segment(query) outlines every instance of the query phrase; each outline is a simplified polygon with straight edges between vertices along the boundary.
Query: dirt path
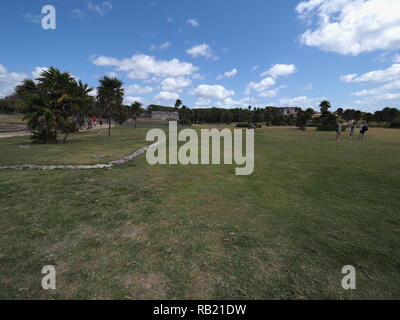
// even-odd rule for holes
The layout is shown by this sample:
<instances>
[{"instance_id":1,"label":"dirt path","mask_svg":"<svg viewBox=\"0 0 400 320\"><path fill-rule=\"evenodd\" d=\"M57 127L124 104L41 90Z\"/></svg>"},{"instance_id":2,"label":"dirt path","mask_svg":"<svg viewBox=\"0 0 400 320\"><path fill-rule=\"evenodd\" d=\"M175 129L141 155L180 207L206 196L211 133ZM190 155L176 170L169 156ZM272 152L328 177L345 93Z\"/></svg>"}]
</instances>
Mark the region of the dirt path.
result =
<instances>
[{"instance_id":1,"label":"dirt path","mask_svg":"<svg viewBox=\"0 0 400 320\"><path fill-rule=\"evenodd\" d=\"M19 137L17 136L28 136L32 134L28 131L16 131L14 132L0 132L0 138Z\"/></svg>"}]
</instances>

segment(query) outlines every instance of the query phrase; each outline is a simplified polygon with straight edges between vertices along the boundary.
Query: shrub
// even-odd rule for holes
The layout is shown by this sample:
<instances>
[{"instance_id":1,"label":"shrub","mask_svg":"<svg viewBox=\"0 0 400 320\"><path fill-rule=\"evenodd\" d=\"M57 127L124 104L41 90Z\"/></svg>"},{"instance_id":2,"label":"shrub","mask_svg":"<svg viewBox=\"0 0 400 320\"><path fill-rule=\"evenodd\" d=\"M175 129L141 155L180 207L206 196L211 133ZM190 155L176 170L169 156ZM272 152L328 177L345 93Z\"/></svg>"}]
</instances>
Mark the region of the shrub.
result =
<instances>
[{"instance_id":1,"label":"shrub","mask_svg":"<svg viewBox=\"0 0 400 320\"><path fill-rule=\"evenodd\" d=\"M247 123L238 123L237 122L236 127L241 128L249 128L250 125ZM262 128L262 125L258 124L256 124L256 128Z\"/></svg>"},{"instance_id":2,"label":"shrub","mask_svg":"<svg viewBox=\"0 0 400 320\"><path fill-rule=\"evenodd\" d=\"M389 128L400 128L400 118L398 118L396 119L391 122L390 121Z\"/></svg>"},{"instance_id":3,"label":"shrub","mask_svg":"<svg viewBox=\"0 0 400 320\"><path fill-rule=\"evenodd\" d=\"M320 118L320 123L317 129L317 130L322 131L335 131L337 126L337 120L336 116L332 113L328 112L325 112Z\"/></svg>"},{"instance_id":4,"label":"shrub","mask_svg":"<svg viewBox=\"0 0 400 320\"><path fill-rule=\"evenodd\" d=\"M192 124L190 120L186 119L182 119L178 121L179 126L180 125L187 126L191 126Z\"/></svg>"},{"instance_id":5,"label":"shrub","mask_svg":"<svg viewBox=\"0 0 400 320\"><path fill-rule=\"evenodd\" d=\"M378 122L374 121L372 122L368 122L368 126L371 128L378 127L383 128L388 126L389 125L385 122Z\"/></svg>"}]
</instances>

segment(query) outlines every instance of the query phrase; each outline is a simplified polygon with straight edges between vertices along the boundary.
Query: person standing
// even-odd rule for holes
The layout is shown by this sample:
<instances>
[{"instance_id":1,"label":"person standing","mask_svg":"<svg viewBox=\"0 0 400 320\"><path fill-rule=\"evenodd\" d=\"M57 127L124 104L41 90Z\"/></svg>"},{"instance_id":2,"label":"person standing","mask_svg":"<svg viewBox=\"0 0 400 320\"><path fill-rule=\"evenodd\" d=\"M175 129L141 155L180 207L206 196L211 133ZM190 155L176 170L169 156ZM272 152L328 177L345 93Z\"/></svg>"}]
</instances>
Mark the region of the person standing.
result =
<instances>
[{"instance_id":1,"label":"person standing","mask_svg":"<svg viewBox=\"0 0 400 320\"><path fill-rule=\"evenodd\" d=\"M341 136L342 128L342 123L341 121L337 123L336 130L336 141L339 141Z\"/></svg>"},{"instance_id":2,"label":"person standing","mask_svg":"<svg viewBox=\"0 0 400 320\"><path fill-rule=\"evenodd\" d=\"M360 132L359 139L363 140L364 136L364 135L369 129L368 125L364 122L360 127Z\"/></svg>"},{"instance_id":3,"label":"person standing","mask_svg":"<svg viewBox=\"0 0 400 320\"><path fill-rule=\"evenodd\" d=\"M354 135L355 127L355 122L354 120L351 124L349 130L350 128L350 140L352 140Z\"/></svg>"}]
</instances>

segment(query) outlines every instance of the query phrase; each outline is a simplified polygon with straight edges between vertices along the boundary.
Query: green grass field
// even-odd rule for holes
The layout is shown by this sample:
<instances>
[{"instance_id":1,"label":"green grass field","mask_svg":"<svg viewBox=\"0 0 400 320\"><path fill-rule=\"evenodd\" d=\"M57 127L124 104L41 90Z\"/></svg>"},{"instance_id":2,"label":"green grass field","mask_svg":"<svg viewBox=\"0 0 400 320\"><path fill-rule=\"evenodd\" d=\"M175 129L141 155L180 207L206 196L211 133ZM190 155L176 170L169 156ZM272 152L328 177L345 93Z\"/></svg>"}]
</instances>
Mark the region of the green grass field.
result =
<instances>
[{"instance_id":1,"label":"green grass field","mask_svg":"<svg viewBox=\"0 0 400 320\"><path fill-rule=\"evenodd\" d=\"M26 124L21 114L0 114L0 131L13 130L23 129L26 128Z\"/></svg>"},{"instance_id":2,"label":"green grass field","mask_svg":"<svg viewBox=\"0 0 400 320\"><path fill-rule=\"evenodd\" d=\"M0 165L18 165L27 164L48 165L61 164L59 165L78 164L90 164L105 163L122 158L132 153L140 147L146 144L145 139L145 135L148 129L144 128L140 128L133 130L129 127L121 127L117 130L111 129L113 134L109 138L107 129L96 130L94 129L71 135L67 143L51 144L32 144L29 136L8 138L0 139L0 147L2 151L0 158Z\"/></svg>"},{"instance_id":3,"label":"green grass field","mask_svg":"<svg viewBox=\"0 0 400 320\"><path fill-rule=\"evenodd\" d=\"M350 140L345 134L341 142L334 142L334 133L303 131L293 128L263 128L255 133L255 170L251 176L235 176L234 165L183 166L179 165L149 166L143 156L114 169L79 171L0 171L0 298L5 299L325 299L400 299L400 130L370 129L364 141ZM116 128L110 141L101 133L91 132L72 136L73 142L64 145L19 147L28 143L28 137L0 139L0 165L28 163L34 164L93 163L93 154L109 154L112 159L131 153L138 145L144 145L145 128L130 128ZM45 265L55 265L57 273L57 289L49 292L41 288L41 268ZM357 289L346 291L341 286L343 265L354 265L357 271Z\"/></svg>"}]
</instances>

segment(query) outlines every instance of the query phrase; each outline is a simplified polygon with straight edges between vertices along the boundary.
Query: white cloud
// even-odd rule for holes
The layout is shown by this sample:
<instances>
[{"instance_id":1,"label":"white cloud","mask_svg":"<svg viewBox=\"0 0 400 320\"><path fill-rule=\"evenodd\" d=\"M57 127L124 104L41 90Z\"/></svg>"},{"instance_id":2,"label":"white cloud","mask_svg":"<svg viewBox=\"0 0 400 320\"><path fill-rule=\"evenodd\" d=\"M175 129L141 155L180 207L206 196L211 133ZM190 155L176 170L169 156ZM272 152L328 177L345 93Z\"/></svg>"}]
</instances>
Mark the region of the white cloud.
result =
<instances>
[{"instance_id":1,"label":"white cloud","mask_svg":"<svg viewBox=\"0 0 400 320\"><path fill-rule=\"evenodd\" d=\"M89 92L89 95L93 97L97 97L98 90L97 87L94 87L92 91Z\"/></svg>"},{"instance_id":2,"label":"white cloud","mask_svg":"<svg viewBox=\"0 0 400 320\"><path fill-rule=\"evenodd\" d=\"M341 81L349 83L375 82L386 82L395 80L400 78L400 64L393 64L388 68L384 70L377 70L366 73L362 75L355 74L357 73L345 75L340 77Z\"/></svg>"},{"instance_id":3,"label":"white cloud","mask_svg":"<svg viewBox=\"0 0 400 320\"><path fill-rule=\"evenodd\" d=\"M253 90L259 93L260 92L264 91L269 88L275 85L276 83L275 79L271 78L272 77L268 77L264 79L257 83L255 82L250 82L247 86L245 93L246 95L250 94L251 90Z\"/></svg>"},{"instance_id":4,"label":"white cloud","mask_svg":"<svg viewBox=\"0 0 400 320\"><path fill-rule=\"evenodd\" d=\"M211 99L199 97L195 103L195 107L198 108L209 108L213 107L224 108L230 109L228 108L242 107L246 107L251 103L255 100L254 99L249 97L246 97L239 100L232 99L231 97L228 97L224 99L218 101L214 101Z\"/></svg>"},{"instance_id":5,"label":"white cloud","mask_svg":"<svg viewBox=\"0 0 400 320\"><path fill-rule=\"evenodd\" d=\"M306 96L297 96L299 97L290 98L286 97L279 99L279 105L286 106L298 107L303 109L310 108L318 109L321 101L325 100L325 98L324 97L316 98L310 98Z\"/></svg>"},{"instance_id":6,"label":"white cloud","mask_svg":"<svg viewBox=\"0 0 400 320\"><path fill-rule=\"evenodd\" d=\"M396 63L400 63L400 54L396 54L396 55L392 57L392 61Z\"/></svg>"},{"instance_id":7,"label":"white cloud","mask_svg":"<svg viewBox=\"0 0 400 320\"><path fill-rule=\"evenodd\" d=\"M223 74L221 74L217 76L217 80L222 80L224 78L231 78L235 76L238 72L236 68L235 68L230 71L226 72Z\"/></svg>"},{"instance_id":8,"label":"white cloud","mask_svg":"<svg viewBox=\"0 0 400 320\"><path fill-rule=\"evenodd\" d=\"M324 0L310 0L308 1L304 1L298 4L296 8L296 10L299 14L303 14L306 12L308 12L315 9L318 6L324 2Z\"/></svg>"},{"instance_id":9,"label":"white cloud","mask_svg":"<svg viewBox=\"0 0 400 320\"><path fill-rule=\"evenodd\" d=\"M35 67L35 70L31 72L33 79L37 79L37 78L41 77L42 72L46 71L49 69L46 67Z\"/></svg>"},{"instance_id":10,"label":"white cloud","mask_svg":"<svg viewBox=\"0 0 400 320\"><path fill-rule=\"evenodd\" d=\"M275 88L273 89L260 92L258 96L266 98L270 98L274 97L279 93L279 89L277 88Z\"/></svg>"},{"instance_id":11,"label":"white cloud","mask_svg":"<svg viewBox=\"0 0 400 320\"><path fill-rule=\"evenodd\" d=\"M135 94L147 94L153 91L154 90L152 87L148 86L143 87L137 84L134 84L124 88L125 95L126 94L130 95Z\"/></svg>"},{"instance_id":12,"label":"white cloud","mask_svg":"<svg viewBox=\"0 0 400 320\"><path fill-rule=\"evenodd\" d=\"M260 66L256 65L252 67L252 71L256 71L256 70L260 68L258 67Z\"/></svg>"},{"instance_id":13,"label":"white cloud","mask_svg":"<svg viewBox=\"0 0 400 320\"><path fill-rule=\"evenodd\" d=\"M198 68L190 63L185 62L181 62L177 59L173 59L169 61L157 60L153 57L142 54L137 54L129 58L119 60L115 58L102 56L93 59L93 63L98 66L112 66L116 67L118 71L128 72L128 77L134 79L147 79L151 75L158 77L177 77L190 75L198 69Z\"/></svg>"},{"instance_id":14,"label":"white cloud","mask_svg":"<svg viewBox=\"0 0 400 320\"><path fill-rule=\"evenodd\" d=\"M199 22L195 19L187 19L189 20L185 21L193 27L199 27Z\"/></svg>"},{"instance_id":15,"label":"white cloud","mask_svg":"<svg viewBox=\"0 0 400 320\"><path fill-rule=\"evenodd\" d=\"M77 8L75 9L70 10L71 15L73 18L77 18L81 19L85 17L86 15L86 13L81 10Z\"/></svg>"},{"instance_id":16,"label":"white cloud","mask_svg":"<svg viewBox=\"0 0 400 320\"><path fill-rule=\"evenodd\" d=\"M93 11L99 15L101 16L105 16L107 12L112 10L113 7L111 3L107 1L89 1L88 4L88 9Z\"/></svg>"},{"instance_id":17,"label":"white cloud","mask_svg":"<svg viewBox=\"0 0 400 320\"><path fill-rule=\"evenodd\" d=\"M350 74L341 77L341 80L348 83L384 83L383 85L373 88L365 89L351 93L352 96L359 97L366 97L354 102L358 105L375 106L381 103L398 99L400 96L400 92L390 92L391 90L400 90L400 64L392 64L388 69L371 71L361 75L355 74Z\"/></svg>"},{"instance_id":18,"label":"white cloud","mask_svg":"<svg viewBox=\"0 0 400 320\"><path fill-rule=\"evenodd\" d=\"M203 98L199 97L195 103L195 107L200 108L207 108L211 106L212 105L212 101L211 99Z\"/></svg>"},{"instance_id":19,"label":"white cloud","mask_svg":"<svg viewBox=\"0 0 400 320\"><path fill-rule=\"evenodd\" d=\"M192 78L196 80L204 80L205 77L203 77L205 76L198 73L194 74L193 74Z\"/></svg>"},{"instance_id":20,"label":"white cloud","mask_svg":"<svg viewBox=\"0 0 400 320\"><path fill-rule=\"evenodd\" d=\"M158 101L162 100L166 101L170 101L179 99L179 94L177 93L166 91L161 91L161 92L154 96L154 98Z\"/></svg>"},{"instance_id":21,"label":"white cloud","mask_svg":"<svg viewBox=\"0 0 400 320\"><path fill-rule=\"evenodd\" d=\"M0 65L0 97L4 97L12 93L17 85L19 85L23 80L27 78L25 74L24 73L10 72L1 64Z\"/></svg>"},{"instance_id":22,"label":"white cloud","mask_svg":"<svg viewBox=\"0 0 400 320\"><path fill-rule=\"evenodd\" d=\"M374 96L367 97L363 99L359 100L358 99L355 103L358 105L369 105L367 106L375 105L379 103L396 100L399 100L400 98L400 93L384 93L386 94L381 94Z\"/></svg>"},{"instance_id":23,"label":"white cloud","mask_svg":"<svg viewBox=\"0 0 400 320\"><path fill-rule=\"evenodd\" d=\"M229 97L225 99L224 98L224 102L222 105L225 107L232 107L243 106L252 102L253 100L252 98L248 97L243 98L239 100L235 100Z\"/></svg>"},{"instance_id":24,"label":"white cloud","mask_svg":"<svg viewBox=\"0 0 400 320\"><path fill-rule=\"evenodd\" d=\"M158 45L151 45L150 50L163 50L169 48L171 45L171 43L167 41L163 43L157 46Z\"/></svg>"},{"instance_id":25,"label":"white cloud","mask_svg":"<svg viewBox=\"0 0 400 320\"><path fill-rule=\"evenodd\" d=\"M340 80L344 82L351 82L356 78L358 74L356 73L352 74L350 74L344 75L340 77Z\"/></svg>"},{"instance_id":26,"label":"white cloud","mask_svg":"<svg viewBox=\"0 0 400 320\"><path fill-rule=\"evenodd\" d=\"M112 71L113 72L108 72L106 75L109 77L113 78L117 78L118 76L118 74L117 73Z\"/></svg>"},{"instance_id":27,"label":"white cloud","mask_svg":"<svg viewBox=\"0 0 400 320\"><path fill-rule=\"evenodd\" d=\"M193 58L201 57L205 57L208 59L216 60L220 59L217 56L213 55L211 48L207 44L203 43L204 44L197 45L193 47L188 49L186 52Z\"/></svg>"},{"instance_id":28,"label":"white cloud","mask_svg":"<svg viewBox=\"0 0 400 320\"><path fill-rule=\"evenodd\" d=\"M286 76L294 73L295 71L296 73L296 66L292 64L288 65L289 64L277 64L273 66L268 70L261 74L259 75L263 77L270 76L274 78L276 78L282 76Z\"/></svg>"},{"instance_id":29,"label":"white cloud","mask_svg":"<svg viewBox=\"0 0 400 320\"><path fill-rule=\"evenodd\" d=\"M350 95L355 96L360 97L360 96L377 95L384 93L388 91L396 89L400 89L400 80L396 80L396 81L391 82L377 88L367 89L362 90L360 91L354 92Z\"/></svg>"},{"instance_id":30,"label":"white cloud","mask_svg":"<svg viewBox=\"0 0 400 320\"><path fill-rule=\"evenodd\" d=\"M40 14L36 14L28 13L21 16L27 21L33 23L41 23L43 16Z\"/></svg>"},{"instance_id":31,"label":"white cloud","mask_svg":"<svg viewBox=\"0 0 400 320\"><path fill-rule=\"evenodd\" d=\"M330 51L345 55L357 55L363 52L367 52L375 50L391 50L400 48L400 1L394 0L310 0L303 1L297 5L296 10L301 18L308 18L310 22L315 20L315 25L300 36L300 43L310 46L316 46L325 51Z\"/></svg>"},{"instance_id":32,"label":"white cloud","mask_svg":"<svg viewBox=\"0 0 400 320\"><path fill-rule=\"evenodd\" d=\"M167 41L167 42L162 43L159 47L160 50L161 48L161 50L169 48L171 45L171 43Z\"/></svg>"},{"instance_id":33,"label":"white cloud","mask_svg":"<svg viewBox=\"0 0 400 320\"><path fill-rule=\"evenodd\" d=\"M314 89L314 85L311 83L307 84L304 88L303 86L302 91L307 91L312 90Z\"/></svg>"},{"instance_id":34,"label":"white cloud","mask_svg":"<svg viewBox=\"0 0 400 320\"><path fill-rule=\"evenodd\" d=\"M181 77L180 77L178 78L168 78L164 79L161 83L162 90L167 91L180 91L184 88L190 85L193 82L189 79Z\"/></svg>"},{"instance_id":35,"label":"white cloud","mask_svg":"<svg viewBox=\"0 0 400 320\"><path fill-rule=\"evenodd\" d=\"M223 87L224 86L218 85L209 85L203 84L201 85L200 85L191 92L191 94L196 96L199 97L208 99L212 98L221 99L225 99L229 97L234 95L236 93L232 90L228 90Z\"/></svg>"},{"instance_id":36,"label":"white cloud","mask_svg":"<svg viewBox=\"0 0 400 320\"><path fill-rule=\"evenodd\" d=\"M135 102L138 102L142 103L143 102L143 98L139 97L129 96L125 96L124 99L124 104L129 105L130 105Z\"/></svg>"},{"instance_id":37,"label":"white cloud","mask_svg":"<svg viewBox=\"0 0 400 320\"><path fill-rule=\"evenodd\" d=\"M35 70L31 72L32 77L34 80L41 77L41 74L49 69L48 67L35 67ZM72 77L73 78L77 81L81 80L80 79L80 78L70 73Z\"/></svg>"}]
</instances>

